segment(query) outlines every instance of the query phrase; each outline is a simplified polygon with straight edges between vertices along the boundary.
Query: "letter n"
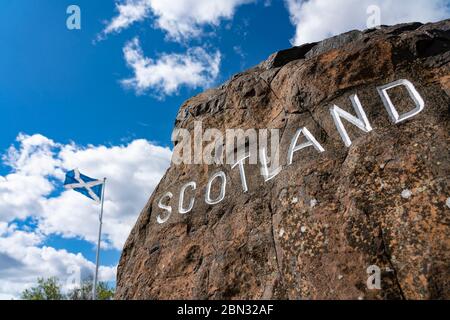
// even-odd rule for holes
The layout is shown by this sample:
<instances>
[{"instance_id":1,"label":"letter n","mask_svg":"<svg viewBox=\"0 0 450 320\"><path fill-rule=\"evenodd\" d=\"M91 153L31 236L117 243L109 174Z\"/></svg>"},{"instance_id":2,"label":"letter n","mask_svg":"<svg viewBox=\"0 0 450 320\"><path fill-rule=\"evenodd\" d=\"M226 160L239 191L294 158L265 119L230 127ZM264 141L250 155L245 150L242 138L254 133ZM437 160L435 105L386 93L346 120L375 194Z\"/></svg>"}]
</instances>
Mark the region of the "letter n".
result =
<instances>
[{"instance_id":1,"label":"letter n","mask_svg":"<svg viewBox=\"0 0 450 320\"><path fill-rule=\"evenodd\" d=\"M363 131L367 133L371 132L373 130L362 107L361 103L357 95L355 94L349 97L354 109L358 117L356 117L335 105L330 109L331 114L333 118L335 124L342 139L347 148L351 146L352 142L342 122L342 117L346 120L356 126Z\"/></svg>"}]
</instances>

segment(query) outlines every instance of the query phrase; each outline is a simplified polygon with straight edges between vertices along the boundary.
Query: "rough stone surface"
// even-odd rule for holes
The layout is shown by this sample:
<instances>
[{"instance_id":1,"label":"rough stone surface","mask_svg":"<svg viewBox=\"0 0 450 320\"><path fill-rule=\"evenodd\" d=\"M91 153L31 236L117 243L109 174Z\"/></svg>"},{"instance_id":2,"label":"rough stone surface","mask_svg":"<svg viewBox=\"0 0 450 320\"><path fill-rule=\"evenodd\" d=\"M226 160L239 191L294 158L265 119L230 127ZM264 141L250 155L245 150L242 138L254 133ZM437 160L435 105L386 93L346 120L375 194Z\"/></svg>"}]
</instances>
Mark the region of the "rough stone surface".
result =
<instances>
[{"instance_id":1,"label":"rough stone surface","mask_svg":"<svg viewBox=\"0 0 450 320\"><path fill-rule=\"evenodd\" d=\"M175 123L176 127L192 129L194 120L203 120L203 128L281 128L281 164L286 164L287 149L297 129L306 126L327 151L321 154L310 148L296 152L293 164L265 184L257 166L246 166L249 192L243 194L238 170L229 166L185 165L171 166L142 212L125 245L119 265L116 298L125 299L450 299L450 293L449 190L450 19L434 24L406 24L361 32L355 31L314 44L279 52L263 63L234 77L221 87L207 91L186 101L181 107ZM426 102L426 109L414 118L396 125L391 122L375 88L399 79L410 79ZM348 97L354 93L358 95L374 130L368 134L344 121L353 143L349 149L344 146L329 113L330 106L336 104L354 114ZM210 176L221 169L227 173L228 181L225 201L211 207L204 202L205 187ZM177 213L178 194L182 184L197 181L195 208L185 216ZM175 194L170 204L175 208L168 222L161 225L156 222L158 200L168 190ZM382 271L382 290L369 290L366 285L369 265L378 265ZM389 93L400 111L410 110L412 101L404 89L396 88Z\"/></svg>"}]
</instances>

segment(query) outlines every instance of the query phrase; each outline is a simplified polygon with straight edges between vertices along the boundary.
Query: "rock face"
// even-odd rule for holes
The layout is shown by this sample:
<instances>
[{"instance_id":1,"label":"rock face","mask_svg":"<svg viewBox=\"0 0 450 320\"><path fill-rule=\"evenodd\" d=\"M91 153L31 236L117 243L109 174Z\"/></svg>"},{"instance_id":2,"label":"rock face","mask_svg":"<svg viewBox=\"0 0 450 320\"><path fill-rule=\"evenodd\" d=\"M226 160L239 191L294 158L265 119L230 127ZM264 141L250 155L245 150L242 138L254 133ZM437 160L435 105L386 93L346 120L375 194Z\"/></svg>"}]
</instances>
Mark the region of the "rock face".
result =
<instances>
[{"instance_id":1,"label":"rock face","mask_svg":"<svg viewBox=\"0 0 450 320\"><path fill-rule=\"evenodd\" d=\"M203 121L203 129L216 128L224 132L229 128L279 128L281 135L280 162L284 169L274 178L265 183L258 165L245 165L249 192L243 192L239 170L228 165L178 165L172 164L142 212L125 245L119 266L116 298L121 299L433 299L450 298L450 190L448 185L450 172L449 137L450 71L450 19L437 23L424 25L415 23L364 31L354 31L316 43L278 52L259 65L235 76L221 87L207 91L186 101L180 109L174 126L193 130L194 121ZM405 78L413 84L425 102L425 109L410 119L394 124L384 105L376 88ZM345 146L330 113L330 107L336 105L355 116L349 96L357 94L373 130L367 133L344 119L344 125L353 144L349 147ZM288 149L297 130L305 126L325 150L321 154L311 146L295 153L292 166L287 165ZM215 205L205 204L205 190L211 175L222 169L227 175L226 195L223 201ZM415 106L405 87L396 87L388 92L399 113L404 113ZM197 189L186 193L186 204L195 195L193 211L182 215L178 213L180 187L191 181L197 182ZM156 217L168 213L158 207L158 201L169 190L174 197L163 202L174 208L166 224L158 224ZM368 266L377 266L381 273L381 289L368 289Z\"/></svg>"}]
</instances>

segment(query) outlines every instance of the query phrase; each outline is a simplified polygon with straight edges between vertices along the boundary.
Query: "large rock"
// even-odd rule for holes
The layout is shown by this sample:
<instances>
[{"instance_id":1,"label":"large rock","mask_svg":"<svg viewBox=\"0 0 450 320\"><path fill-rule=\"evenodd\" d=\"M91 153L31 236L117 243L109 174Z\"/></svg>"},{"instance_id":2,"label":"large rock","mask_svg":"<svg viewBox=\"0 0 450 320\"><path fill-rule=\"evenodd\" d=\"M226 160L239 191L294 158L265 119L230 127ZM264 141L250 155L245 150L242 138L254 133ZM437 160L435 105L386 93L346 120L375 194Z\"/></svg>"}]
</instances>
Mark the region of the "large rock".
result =
<instances>
[{"instance_id":1,"label":"large rock","mask_svg":"<svg viewBox=\"0 0 450 320\"><path fill-rule=\"evenodd\" d=\"M260 174L259 165L245 166L249 192L243 193L238 169L230 166L172 165L143 210L125 245L119 266L116 298L121 299L263 299L421 299L450 298L450 198L449 181L450 19L434 24L407 24L364 31L354 31L316 43L281 51L256 67L235 76L227 83L190 99L181 106L175 127L193 130L194 120L203 121L203 129L217 128L223 132L229 128L281 128L281 173L267 183ZM390 119L376 88L405 78L413 83L425 102L425 109L409 120L396 124ZM368 133L343 120L353 144L347 149L328 110L335 104L355 115L349 97L356 92L374 130ZM311 146L295 153L293 165L286 166L289 145L297 130L306 126L326 151L320 154ZM215 205L207 205L204 200L206 186L210 177L222 169L228 178L225 200ZM191 181L197 182L194 209L187 214L179 215L177 204L181 186ZM403 87L388 90L392 101L400 113L412 109L415 103ZM174 210L167 223L157 224L156 217L166 212L158 207L158 200L169 190L174 196L169 203ZM381 271L381 290L369 290L367 267L377 265ZM186 203L193 194L186 192Z\"/></svg>"}]
</instances>

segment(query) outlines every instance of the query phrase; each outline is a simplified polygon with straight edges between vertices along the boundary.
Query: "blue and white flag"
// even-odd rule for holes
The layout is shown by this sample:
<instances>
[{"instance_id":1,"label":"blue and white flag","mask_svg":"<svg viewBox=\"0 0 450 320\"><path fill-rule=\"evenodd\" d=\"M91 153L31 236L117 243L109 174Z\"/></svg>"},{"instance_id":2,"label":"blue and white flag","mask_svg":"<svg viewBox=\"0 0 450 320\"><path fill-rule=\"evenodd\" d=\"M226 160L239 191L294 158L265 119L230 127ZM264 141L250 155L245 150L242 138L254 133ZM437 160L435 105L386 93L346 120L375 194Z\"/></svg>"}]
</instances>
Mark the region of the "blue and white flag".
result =
<instances>
[{"instance_id":1,"label":"blue and white flag","mask_svg":"<svg viewBox=\"0 0 450 320\"><path fill-rule=\"evenodd\" d=\"M72 189L78 192L99 203L101 202L102 192L104 181L91 178L80 173L78 169L77 169L67 172L65 179L64 186L68 189Z\"/></svg>"}]
</instances>

